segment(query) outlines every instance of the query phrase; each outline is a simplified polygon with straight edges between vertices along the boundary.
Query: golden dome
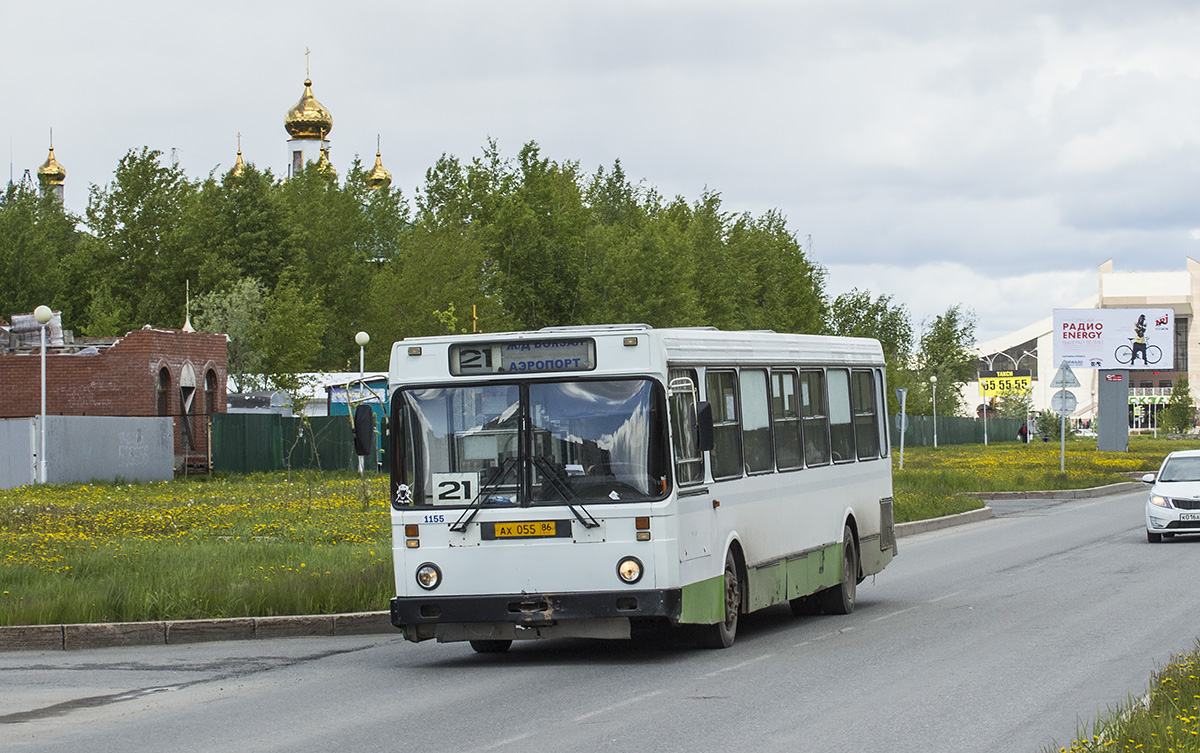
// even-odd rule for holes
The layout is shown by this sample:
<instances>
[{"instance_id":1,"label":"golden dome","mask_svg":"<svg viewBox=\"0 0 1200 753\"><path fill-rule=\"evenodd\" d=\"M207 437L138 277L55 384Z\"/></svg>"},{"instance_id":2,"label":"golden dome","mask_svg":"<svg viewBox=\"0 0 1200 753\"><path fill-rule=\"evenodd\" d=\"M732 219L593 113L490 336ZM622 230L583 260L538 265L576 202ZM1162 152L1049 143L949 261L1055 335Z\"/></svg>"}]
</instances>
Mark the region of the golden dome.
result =
<instances>
[{"instance_id":1,"label":"golden dome","mask_svg":"<svg viewBox=\"0 0 1200 753\"><path fill-rule=\"evenodd\" d=\"M320 172L329 176L336 177L336 171L329 158L328 149L323 145L320 150L320 157L317 164L317 170Z\"/></svg>"},{"instance_id":2,"label":"golden dome","mask_svg":"<svg viewBox=\"0 0 1200 753\"><path fill-rule=\"evenodd\" d=\"M55 158L53 145L49 146L49 154L47 159L38 170L38 179L44 185L50 185L54 186L63 185L65 181L66 173L65 169Z\"/></svg>"},{"instance_id":3,"label":"golden dome","mask_svg":"<svg viewBox=\"0 0 1200 753\"><path fill-rule=\"evenodd\" d=\"M244 172L245 166L240 145L240 132L238 135L238 149L235 164L232 169L232 172L235 177L241 176Z\"/></svg>"},{"instance_id":4,"label":"golden dome","mask_svg":"<svg viewBox=\"0 0 1200 753\"><path fill-rule=\"evenodd\" d=\"M306 78L304 92L300 99L287 113L285 117L285 128L292 138L299 139L318 139L328 135L332 128L332 117L328 110L316 99L312 92L312 79Z\"/></svg>"},{"instance_id":5,"label":"golden dome","mask_svg":"<svg viewBox=\"0 0 1200 753\"><path fill-rule=\"evenodd\" d=\"M392 178L392 174L383 166L377 138L377 151L375 164L372 170L367 176L367 180L368 186L372 189L377 189L391 182Z\"/></svg>"}]
</instances>

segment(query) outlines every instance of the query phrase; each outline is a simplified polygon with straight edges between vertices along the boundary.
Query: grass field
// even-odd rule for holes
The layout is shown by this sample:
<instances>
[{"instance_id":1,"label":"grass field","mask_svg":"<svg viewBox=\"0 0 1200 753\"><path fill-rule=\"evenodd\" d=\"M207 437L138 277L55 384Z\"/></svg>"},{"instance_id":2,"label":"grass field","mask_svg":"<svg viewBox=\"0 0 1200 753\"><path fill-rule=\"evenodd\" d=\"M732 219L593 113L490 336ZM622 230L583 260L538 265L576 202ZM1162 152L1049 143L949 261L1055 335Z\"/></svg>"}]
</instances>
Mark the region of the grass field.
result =
<instances>
[{"instance_id":1,"label":"grass field","mask_svg":"<svg viewBox=\"0 0 1200 753\"><path fill-rule=\"evenodd\" d=\"M394 593L386 478L369 477L366 498L356 475L304 473L213 478L190 477L162 483L35 486L0 492L0 625L45 624L328 613L385 609ZM1130 453L1097 453L1091 440L1068 443L1066 474L1060 475L1057 443L977 445L906 449L904 470L895 469L896 520L900 523L979 508L981 502L960 492L1078 488L1127 480L1126 472L1155 469L1167 451L1185 446L1180 441L1133 439Z\"/></svg>"},{"instance_id":2,"label":"grass field","mask_svg":"<svg viewBox=\"0 0 1200 753\"><path fill-rule=\"evenodd\" d=\"M903 469L899 468L899 455L893 454L896 522L905 522L961 512L981 507L983 503L977 498L961 496L965 492L1027 491L1087 488L1131 480L1129 473L1156 471L1163 458L1173 450L1200 447L1200 441L1156 439L1131 436L1129 453L1097 453L1094 439L1069 439L1065 446L1065 473L1060 473L1060 446L1058 442L1004 443L999 444L906 448Z\"/></svg>"},{"instance_id":3,"label":"grass field","mask_svg":"<svg viewBox=\"0 0 1200 753\"><path fill-rule=\"evenodd\" d=\"M38 486L0 492L0 625L41 624L329 613L384 609L394 593L385 479L369 479L369 503L364 503L359 480L351 475L294 475L290 484L282 473L228 478L191 477L163 483Z\"/></svg>"}]
</instances>

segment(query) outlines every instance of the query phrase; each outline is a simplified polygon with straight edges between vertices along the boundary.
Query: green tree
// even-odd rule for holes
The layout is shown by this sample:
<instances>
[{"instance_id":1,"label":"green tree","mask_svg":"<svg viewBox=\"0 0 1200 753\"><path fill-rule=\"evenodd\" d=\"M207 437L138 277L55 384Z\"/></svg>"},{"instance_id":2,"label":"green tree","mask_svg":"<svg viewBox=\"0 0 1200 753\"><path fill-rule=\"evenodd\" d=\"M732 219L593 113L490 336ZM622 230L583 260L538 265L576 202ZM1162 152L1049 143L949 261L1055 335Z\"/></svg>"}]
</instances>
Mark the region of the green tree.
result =
<instances>
[{"instance_id":1,"label":"green tree","mask_svg":"<svg viewBox=\"0 0 1200 753\"><path fill-rule=\"evenodd\" d=\"M195 327L202 331L221 333L228 335L227 352L227 371L238 392L266 389L260 339L259 326L264 319L265 289L256 279L247 277L237 281L228 291L215 291L199 296L195 302Z\"/></svg>"},{"instance_id":2,"label":"green tree","mask_svg":"<svg viewBox=\"0 0 1200 753\"><path fill-rule=\"evenodd\" d=\"M997 417L1004 419L1017 419L1026 420L1032 409L1032 396L1029 390L1008 389L1001 392L997 397Z\"/></svg>"},{"instance_id":3,"label":"green tree","mask_svg":"<svg viewBox=\"0 0 1200 753\"><path fill-rule=\"evenodd\" d=\"M931 410L932 387L928 381L931 376L937 376L937 416L963 415L962 386L975 377L977 359L972 350L976 321L975 314L958 303L926 323L920 338L916 360L916 382L924 387L917 394L917 400L913 401L913 393L909 395L910 404L915 403L914 414L920 406L922 413Z\"/></svg>"},{"instance_id":4,"label":"green tree","mask_svg":"<svg viewBox=\"0 0 1200 753\"><path fill-rule=\"evenodd\" d=\"M79 219L64 211L59 201L52 195L40 194L33 187L23 184L10 184L0 199L0 315L9 316L16 313L30 313L39 305L48 305L63 312L65 325L71 326L74 297L68 294L65 266L72 254L78 239L75 226Z\"/></svg>"},{"instance_id":5,"label":"green tree","mask_svg":"<svg viewBox=\"0 0 1200 753\"><path fill-rule=\"evenodd\" d=\"M579 323L583 236L588 222L588 214L583 204L577 162L558 163L541 157L537 143L531 142L522 147L513 167L515 182L512 192L501 195L494 221L487 226L482 237L490 271L488 281L517 326L527 330L545 326Z\"/></svg>"},{"instance_id":6,"label":"green tree","mask_svg":"<svg viewBox=\"0 0 1200 753\"><path fill-rule=\"evenodd\" d=\"M267 291L274 289L283 271L293 265L288 219L277 194L280 190L269 173L260 172L253 164L246 164L241 174L236 176L231 169L219 180L211 176L201 185L193 201L189 203L182 218L179 244L187 262L186 274L197 293L228 289L239 280L250 277L262 284Z\"/></svg>"},{"instance_id":7,"label":"green tree","mask_svg":"<svg viewBox=\"0 0 1200 753\"><path fill-rule=\"evenodd\" d=\"M1174 433L1186 433L1191 431L1195 424L1197 412L1190 390L1190 386L1186 376L1181 376L1174 384L1166 407L1160 412L1160 419L1163 427Z\"/></svg>"},{"instance_id":8,"label":"green tree","mask_svg":"<svg viewBox=\"0 0 1200 753\"><path fill-rule=\"evenodd\" d=\"M870 292L855 288L838 296L830 303L829 332L835 335L873 338L879 340L883 350L890 386L907 388L915 391L913 380L907 368L911 360L913 344L913 330L910 316L904 304L895 304L891 295L872 296ZM888 403L888 412L894 414L900 410L893 390L886 396ZM911 412L910 406L905 407Z\"/></svg>"},{"instance_id":9,"label":"green tree","mask_svg":"<svg viewBox=\"0 0 1200 753\"><path fill-rule=\"evenodd\" d=\"M125 329L132 329L144 323L181 326L184 318L184 291L190 264L180 251L178 231L187 205L196 191L196 186L187 180L180 166L160 164L161 152L143 147L140 151L130 150L118 163L112 182L104 188L92 185L85 220L96 241L81 247L83 254L73 272L91 285L75 285L76 289L106 291L126 305L112 310L131 311L131 318L122 323Z\"/></svg>"}]
</instances>

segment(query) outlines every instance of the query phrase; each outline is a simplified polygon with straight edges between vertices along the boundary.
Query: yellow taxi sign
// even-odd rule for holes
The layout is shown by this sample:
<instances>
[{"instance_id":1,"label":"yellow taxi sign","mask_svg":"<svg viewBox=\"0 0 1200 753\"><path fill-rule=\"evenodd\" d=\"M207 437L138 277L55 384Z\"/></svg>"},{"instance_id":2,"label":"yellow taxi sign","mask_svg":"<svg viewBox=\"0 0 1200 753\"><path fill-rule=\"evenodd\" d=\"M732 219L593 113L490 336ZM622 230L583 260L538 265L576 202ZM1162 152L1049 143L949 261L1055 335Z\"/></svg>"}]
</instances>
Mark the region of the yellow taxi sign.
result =
<instances>
[{"instance_id":1,"label":"yellow taxi sign","mask_svg":"<svg viewBox=\"0 0 1200 753\"><path fill-rule=\"evenodd\" d=\"M1032 381L1031 369L1019 369L1006 371L983 371L979 372L980 395L987 397L999 396L1007 394L1024 393L1031 391Z\"/></svg>"}]
</instances>

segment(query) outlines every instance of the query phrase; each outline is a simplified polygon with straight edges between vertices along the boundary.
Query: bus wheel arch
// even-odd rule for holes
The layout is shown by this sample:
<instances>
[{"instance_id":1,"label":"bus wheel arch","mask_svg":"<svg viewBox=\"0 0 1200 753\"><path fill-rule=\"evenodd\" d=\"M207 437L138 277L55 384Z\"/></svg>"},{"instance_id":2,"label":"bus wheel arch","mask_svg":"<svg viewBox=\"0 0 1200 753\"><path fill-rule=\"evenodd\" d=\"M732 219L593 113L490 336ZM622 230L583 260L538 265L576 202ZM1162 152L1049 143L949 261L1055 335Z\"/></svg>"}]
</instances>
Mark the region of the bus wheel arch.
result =
<instances>
[{"instance_id":1,"label":"bus wheel arch","mask_svg":"<svg viewBox=\"0 0 1200 753\"><path fill-rule=\"evenodd\" d=\"M722 574L722 591L724 620L713 624L700 626L698 637L701 645L706 648L720 649L729 647L735 642L740 614L745 610L747 585L744 555L736 539L727 546Z\"/></svg>"},{"instance_id":2,"label":"bus wheel arch","mask_svg":"<svg viewBox=\"0 0 1200 753\"><path fill-rule=\"evenodd\" d=\"M857 555L856 560L855 583L862 583L865 579L862 569L862 562L860 536L856 519L853 512L849 512L844 523L844 528L852 534L852 539L855 549Z\"/></svg>"},{"instance_id":3,"label":"bus wheel arch","mask_svg":"<svg viewBox=\"0 0 1200 753\"><path fill-rule=\"evenodd\" d=\"M842 548L842 576L838 585L822 590L817 594L824 612L830 615L847 615L853 612L856 602L856 585L860 582L861 560L858 554L858 539L853 526L853 518L849 518L844 525Z\"/></svg>"}]
</instances>

